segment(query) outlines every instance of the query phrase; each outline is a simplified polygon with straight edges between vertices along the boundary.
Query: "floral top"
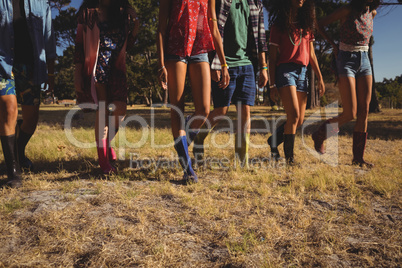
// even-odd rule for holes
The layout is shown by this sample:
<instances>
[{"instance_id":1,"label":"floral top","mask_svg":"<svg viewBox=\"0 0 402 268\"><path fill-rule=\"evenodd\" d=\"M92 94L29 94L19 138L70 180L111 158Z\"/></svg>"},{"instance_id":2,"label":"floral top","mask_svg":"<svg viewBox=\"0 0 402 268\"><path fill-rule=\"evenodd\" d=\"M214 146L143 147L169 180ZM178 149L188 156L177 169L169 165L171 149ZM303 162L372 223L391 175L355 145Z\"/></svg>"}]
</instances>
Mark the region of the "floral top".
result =
<instances>
[{"instance_id":1,"label":"floral top","mask_svg":"<svg viewBox=\"0 0 402 268\"><path fill-rule=\"evenodd\" d=\"M213 41L208 22L208 0L173 0L172 3L171 12L168 26L166 50L166 54L177 55L183 57L201 54L214 50Z\"/></svg>"},{"instance_id":2,"label":"floral top","mask_svg":"<svg viewBox=\"0 0 402 268\"><path fill-rule=\"evenodd\" d=\"M364 14L360 14L356 15L353 11L351 14L341 26L340 31L341 34L340 39L341 42L350 45L367 46L373 31L373 13L368 9Z\"/></svg>"}]
</instances>

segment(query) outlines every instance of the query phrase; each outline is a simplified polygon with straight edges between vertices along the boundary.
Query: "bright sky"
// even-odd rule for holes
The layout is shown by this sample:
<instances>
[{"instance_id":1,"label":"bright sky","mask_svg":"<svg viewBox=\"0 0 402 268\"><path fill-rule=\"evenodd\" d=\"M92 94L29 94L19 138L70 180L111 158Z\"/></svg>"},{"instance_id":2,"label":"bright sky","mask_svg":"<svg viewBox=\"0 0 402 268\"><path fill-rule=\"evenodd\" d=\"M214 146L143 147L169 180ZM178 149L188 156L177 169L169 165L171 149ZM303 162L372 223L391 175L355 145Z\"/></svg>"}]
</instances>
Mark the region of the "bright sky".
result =
<instances>
[{"instance_id":1,"label":"bright sky","mask_svg":"<svg viewBox=\"0 0 402 268\"><path fill-rule=\"evenodd\" d=\"M376 81L380 82L385 78L393 78L402 75L402 6L394 6L392 7L383 7L378 10L378 13L374 21L374 34L373 32L375 43L373 48L374 70ZM72 0L71 5L77 8L81 5L82 0ZM267 18L265 18L266 22L267 27ZM391 2L397 2L396 0Z\"/></svg>"}]
</instances>

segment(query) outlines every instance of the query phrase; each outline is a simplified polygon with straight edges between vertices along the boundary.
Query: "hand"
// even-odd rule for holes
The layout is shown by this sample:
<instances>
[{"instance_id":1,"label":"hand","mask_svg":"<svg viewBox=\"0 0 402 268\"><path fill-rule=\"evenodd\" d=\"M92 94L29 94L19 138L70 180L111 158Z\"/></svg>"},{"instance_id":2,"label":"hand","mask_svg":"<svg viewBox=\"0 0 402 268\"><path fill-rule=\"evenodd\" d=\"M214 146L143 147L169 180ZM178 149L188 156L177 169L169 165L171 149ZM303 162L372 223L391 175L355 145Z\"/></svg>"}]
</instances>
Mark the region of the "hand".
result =
<instances>
[{"instance_id":1,"label":"hand","mask_svg":"<svg viewBox=\"0 0 402 268\"><path fill-rule=\"evenodd\" d=\"M276 103L278 102L279 96L277 87L276 86L271 88L270 89L270 96L271 100L275 102Z\"/></svg>"},{"instance_id":2,"label":"hand","mask_svg":"<svg viewBox=\"0 0 402 268\"><path fill-rule=\"evenodd\" d=\"M211 70L211 79L216 82L219 82L221 77L221 71L219 70Z\"/></svg>"},{"instance_id":3,"label":"hand","mask_svg":"<svg viewBox=\"0 0 402 268\"><path fill-rule=\"evenodd\" d=\"M265 86L267 84L268 80L268 73L266 69L262 69L264 70L260 70L259 80L258 84L259 88L261 88Z\"/></svg>"},{"instance_id":4,"label":"hand","mask_svg":"<svg viewBox=\"0 0 402 268\"><path fill-rule=\"evenodd\" d=\"M159 69L158 78L161 86L163 90L167 90L168 86L167 87L168 75L166 68L167 67L162 67L162 69Z\"/></svg>"},{"instance_id":5,"label":"hand","mask_svg":"<svg viewBox=\"0 0 402 268\"><path fill-rule=\"evenodd\" d=\"M54 91L55 79L54 75L50 75L52 76L48 76L48 80L45 84L44 87L48 89L45 92L46 95L50 95Z\"/></svg>"},{"instance_id":6,"label":"hand","mask_svg":"<svg viewBox=\"0 0 402 268\"><path fill-rule=\"evenodd\" d=\"M227 67L223 67L221 71L222 75L221 79L218 85L219 87L220 88L225 89L229 84L230 78L229 73Z\"/></svg>"},{"instance_id":7,"label":"hand","mask_svg":"<svg viewBox=\"0 0 402 268\"><path fill-rule=\"evenodd\" d=\"M83 78L81 74L75 74L74 85L75 83L75 91L78 93L84 93L83 88L84 90L84 85Z\"/></svg>"},{"instance_id":8,"label":"hand","mask_svg":"<svg viewBox=\"0 0 402 268\"><path fill-rule=\"evenodd\" d=\"M319 82L319 86L318 84L319 88L319 96L322 97L324 95L325 91L325 84L323 80L322 80L320 81Z\"/></svg>"}]
</instances>

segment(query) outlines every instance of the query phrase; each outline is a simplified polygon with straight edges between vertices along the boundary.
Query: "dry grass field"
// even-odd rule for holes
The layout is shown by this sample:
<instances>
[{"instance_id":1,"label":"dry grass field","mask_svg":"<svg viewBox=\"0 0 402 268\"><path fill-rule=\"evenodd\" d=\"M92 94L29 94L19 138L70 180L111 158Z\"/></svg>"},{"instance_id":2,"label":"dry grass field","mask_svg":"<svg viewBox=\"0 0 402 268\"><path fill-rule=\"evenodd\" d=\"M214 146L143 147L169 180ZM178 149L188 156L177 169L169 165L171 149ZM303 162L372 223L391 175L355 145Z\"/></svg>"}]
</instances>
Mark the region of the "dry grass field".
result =
<instances>
[{"instance_id":1,"label":"dry grass field","mask_svg":"<svg viewBox=\"0 0 402 268\"><path fill-rule=\"evenodd\" d=\"M200 179L198 184L186 185L181 182L182 174L176 163L169 125L169 111L164 108L154 108L154 118L149 108L142 106L129 109L128 115L133 121L141 117L148 123L155 119L154 127L141 127L139 123L131 122L117 136L120 158L118 175L102 176L97 165L95 148L79 148L68 140L64 120L69 109L49 106L42 106L40 126L27 148L27 154L36 165L35 172L27 174L21 189L0 188L0 267L300 267L401 267L402 263L402 110L387 110L369 116L369 137L365 157L376 165L372 170L351 166L353 122L342 128L338 138L331 138L328 143L328 155L320 158L310 151L313 146L310 126L297 134L295 149L297 166L288 168L282 163L275 164L269 161L269 150L266 145L267 132L254 131L250 138L255 147L250 149L251 170L241 170L233 165L233 135L226 130L228 123L222 123L207 141L206 157L210 160L196 169ZM77 111L70 134L79 142L92 142L94 115ZM253 107L253 129L264 129L263 118L269 119L285 115L283 111L271 112L269 107ZM308 111L307 124L325 117L323 110ZM6 180L3 159L0 153L1 168L0 184ZM334 115L338 110L334 107L326 116ZM234 107L231 107L230 117L235 118Z\"/></svg>"}]
</instances>

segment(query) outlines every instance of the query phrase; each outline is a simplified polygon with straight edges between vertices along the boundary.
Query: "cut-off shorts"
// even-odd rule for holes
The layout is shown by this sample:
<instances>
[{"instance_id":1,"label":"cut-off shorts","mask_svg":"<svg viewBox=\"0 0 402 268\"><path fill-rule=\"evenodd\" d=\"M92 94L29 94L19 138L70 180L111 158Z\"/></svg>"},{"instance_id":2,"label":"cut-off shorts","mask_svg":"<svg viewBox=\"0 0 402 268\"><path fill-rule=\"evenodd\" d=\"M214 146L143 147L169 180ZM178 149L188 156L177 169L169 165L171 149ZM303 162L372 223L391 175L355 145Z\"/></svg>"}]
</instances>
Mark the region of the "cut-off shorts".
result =
<instances>
[{"instance_id":1,"label":"cut-off shorts","mask_svg":"<svg viewBox=\"0 0 402 268\"><path fill-rule=\"evenodd\" d=\"M182 62L186 64L196 63L205 62L209 62L208 55L208 53L201 53L201 54L190 56L182 57L177 55L173 55L169 54L165 56L165 60L168 61L178 61Z\"/></svg>"},{"instance_id":2,"label":"cut-off shorts","mask_svg":"<svg viewBox=\"0 0 402 268\"><path fill-rule=\"evenodd\" d=\"M307 67L296 63L283 63L276 67L276 71L275 76L276 86L278 89L289 86L295 86L298 92L303 92L308 93Z\"/></svg>"},{"instance_id":3,"label":"cut-off shorts","mask_svg":"<svg viewBox=\"0 0 402 268\"><path fill-rule=\"evenodd\" d=\"M212 88L212 95L214 106L214 108L217 108L230 106L231 102L233 104L241 103L243 105L254 106L255 101L256 87L255 77L253 65L245 65L247 66L230 67L228 71L229 72L230 80L229 85L225 89L219 88L218 83L212 80L211 84Z\"/></svg>"},{"instance_id":4,"label":"cut-off shorts","mask_svg":"<svg viewBox=\"0 0 402 268\"><path fill-rule=\"evenodd\" d=\"M24 64L14 64L12 72L12 77L8 79L4 78L0 76L0 96L11 95L16 95L18 103L31 106L36 105L40 105L41 89L41 85L34 85L33 80L33 70L32 66Z\"/></svg>"},{"instance_id":5,"label":"cut-off shorts","mask_svg":"<svg viewBox=\"0 0 402 268\"><path fill-rule=\"evenodd\" d=\"M355 77L355 78L364 76L368 76L372 75L371 65L369 59L367 51L352 52L340 50L338 54L336 62L338 75L341 77Z\"/></svg>"}]
</instances>

